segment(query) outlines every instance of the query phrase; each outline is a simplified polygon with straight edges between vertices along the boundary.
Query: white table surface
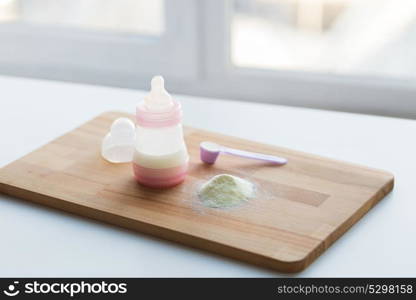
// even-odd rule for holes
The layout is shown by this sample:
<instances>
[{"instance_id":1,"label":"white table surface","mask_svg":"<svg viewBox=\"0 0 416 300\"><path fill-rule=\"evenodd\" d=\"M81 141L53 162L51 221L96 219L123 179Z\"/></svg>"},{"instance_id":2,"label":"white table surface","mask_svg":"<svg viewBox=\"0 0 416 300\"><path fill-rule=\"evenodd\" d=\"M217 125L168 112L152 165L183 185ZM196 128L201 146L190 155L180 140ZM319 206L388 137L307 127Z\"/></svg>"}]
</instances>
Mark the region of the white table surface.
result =
<instances>
[{"instance_id":1,"label":"white table surface","mask_svg":"<svg viewBox=\"0 0 416 300\"><path fill-rule=\"evenodd\" d=\"M396 185L394 191L383 200L308 268L295 276L311 277L374 276L416 276L416 199L414 191L416 187L416 121L381 117L211 99L177 95L184 108L184 124L253 140L282 146L391 171L395 174ZM146 277L194 277L219 276L224 277L269 276L277 277L286 275L141 234L121 229L6 196L0 194L0 277L40 276L49 277L61 276ZM63 134L104 111L119 110L133 113L137 102L143 97L144 92L131 90L27 79L0 76L0 168Z\"/></svg>"}]
</instances>

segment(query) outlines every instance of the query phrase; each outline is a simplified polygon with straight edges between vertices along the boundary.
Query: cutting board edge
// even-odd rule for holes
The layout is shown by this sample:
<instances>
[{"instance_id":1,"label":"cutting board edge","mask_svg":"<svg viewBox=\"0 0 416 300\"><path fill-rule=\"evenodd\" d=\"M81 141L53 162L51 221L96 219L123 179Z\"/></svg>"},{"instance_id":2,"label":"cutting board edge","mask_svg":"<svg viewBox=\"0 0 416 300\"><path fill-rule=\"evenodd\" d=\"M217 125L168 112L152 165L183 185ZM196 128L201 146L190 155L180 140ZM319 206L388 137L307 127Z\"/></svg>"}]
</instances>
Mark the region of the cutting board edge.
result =
<instances>
[{"instance_id":1,"label":"cutting board edge","mask_svg":"<svg viewBox=\"0 0 416 300\"><path fill-rule=\"evenodd\" d=\"M332 245L346 233L353 226L359 223L359 222L369 211L389 194L394 188L394 184L395 182L393 174L391 179L376 193L369 199L352 215L348 218L335 229L328 237L323 240L321 244L311 251L305 258L307 260L311 259L309 262L305 262L307 267L317 260L321 254L322 254ZM321 248L323 249L319 250L316 248ZM313 255L314 251L317 255Z\"/></svg>"},{"instance_id":2,"label":"cutting board edge","mask_svg":"<svg viewBox=\"0 0 416 300\"><path fill-rule=\"evenodd\" d=\"M259 266L285 273L297 273L302 271L312 263L321 253L314 254L315 249L299 260L289 261L285 261L251 252L213 241L202 238L144 222L117 215L117 219L113 214L100 210L60 199L47 195L31 191L21 187L2 182L0 177L0 193L33 203L45 206L59 211L63 211L72 215L98 221L118 227L121 227L126 229L178 243L184 246L194 248L227 257L241 262ZM62 202L66 202L63 209Z\"/></svg>"}]
</instances>

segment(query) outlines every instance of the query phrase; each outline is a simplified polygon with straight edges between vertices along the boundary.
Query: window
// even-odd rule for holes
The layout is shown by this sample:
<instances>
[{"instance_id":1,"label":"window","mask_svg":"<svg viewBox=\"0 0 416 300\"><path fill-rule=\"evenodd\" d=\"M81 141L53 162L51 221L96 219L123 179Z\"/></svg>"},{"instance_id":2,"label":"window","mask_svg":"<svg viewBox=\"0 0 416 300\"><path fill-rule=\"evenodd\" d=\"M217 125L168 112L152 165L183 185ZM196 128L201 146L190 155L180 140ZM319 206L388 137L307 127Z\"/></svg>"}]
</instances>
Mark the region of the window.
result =
<instances>
[{"instance_id":1,"label":"window","mask_svg":"<svg viewBox=\"0 0 416 300\"><path fill-rule=\"evenodd\" d=\"M233 0L232 35L232 55L233 63L238 66L271 69L296 70L325 73L370 75L403 78L416 78L416 40L414 36L416 32L416 1L366 0Z\"/></svg>"},{"instance_id":2,"label":"window","mask_svg":"<svg viewBox=\"0 0 416 300\"><path fill-rule=\"evenodd\" d=\"M416 118L416 1L410 0L168 0L0 0L0 73L24 76L133 88L148 88L150 77L161 73L167 80L167 87L172 92L195 95L356 112Z\"/></svg>"},{"instance_id":3,"label":"window","mask_svg":"<svg viewBox=\"0 0 416 300\"><path fill-rule=\"evenodd\" d=\"M147 35L160 36L164 31L165 24L164 9L164 0L154 0L150 1L142 0L1 0L0 5L1 9L0 22L18 22L59 26L76 27L86 29L137 33Z\"/></svg>"},{"instance_id":4,"label":"window","mask_svg":"<svg viewBox=\"0 0 416 300\"><path fill-rule=\"evenodd\" d=\"M154 74L161 73L167 77L174 77L177 81L195 77L197 61L195 21L196 15L196 3L191 0L177 0L173 1L155 0L150 1L142 0L0 0L0 73L41 78L126 87L147 88L149 78ZM182 11L190 12L188 17L182 17Z\"/></svg>"}]
</instances>

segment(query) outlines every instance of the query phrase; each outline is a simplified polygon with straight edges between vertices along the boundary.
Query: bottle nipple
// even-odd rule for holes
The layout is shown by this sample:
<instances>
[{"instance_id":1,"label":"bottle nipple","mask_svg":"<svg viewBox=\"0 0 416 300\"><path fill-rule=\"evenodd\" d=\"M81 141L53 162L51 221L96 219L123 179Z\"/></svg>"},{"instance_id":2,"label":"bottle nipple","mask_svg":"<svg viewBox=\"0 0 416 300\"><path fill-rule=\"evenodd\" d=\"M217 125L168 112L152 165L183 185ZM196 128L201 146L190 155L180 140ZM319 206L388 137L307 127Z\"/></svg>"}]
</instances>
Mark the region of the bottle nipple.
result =
<instances>
[{"instance_id":1,"label":"bottle nipple","mask_svg":"<svg viewBox=\"0 0 416 300\"><path fill-rule=\"evenodd\" d=\"M149 94L144 98L146 108L151 111L159 112L169 110L173 106L173 102L171 97L164 87L164 80L162 76L154 76L151 81L151 90Z\"/></svg>"}]
</instances>

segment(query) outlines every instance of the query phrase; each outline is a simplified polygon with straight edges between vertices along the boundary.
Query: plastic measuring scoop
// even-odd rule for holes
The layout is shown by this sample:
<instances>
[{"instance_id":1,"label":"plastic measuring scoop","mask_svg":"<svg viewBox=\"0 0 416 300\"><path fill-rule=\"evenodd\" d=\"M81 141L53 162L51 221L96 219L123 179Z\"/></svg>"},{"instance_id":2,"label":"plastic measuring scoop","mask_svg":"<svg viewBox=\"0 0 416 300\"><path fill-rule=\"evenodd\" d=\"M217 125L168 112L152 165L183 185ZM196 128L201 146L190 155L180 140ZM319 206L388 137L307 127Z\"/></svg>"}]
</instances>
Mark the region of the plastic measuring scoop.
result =
<instances>
[{"instance_id":1,"label":"plastic measuring scoop","mask_svg":"<svg viewBox=\"0 0 416 300\"><path fill-rule=\"evenodd\" d=\"M230 148L223 146L219 145L215 143L205 141L200 143L200 157L203 162L210 164L214 164L216 160L221 153L252 159L264 161L274 164L278 165L282 165L287 163L287 159L281 157L270 155L252 152L236 149Z\"/></svg>"}]
</instances>

